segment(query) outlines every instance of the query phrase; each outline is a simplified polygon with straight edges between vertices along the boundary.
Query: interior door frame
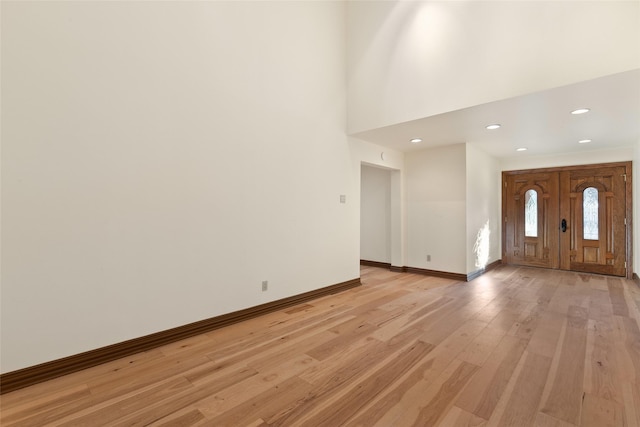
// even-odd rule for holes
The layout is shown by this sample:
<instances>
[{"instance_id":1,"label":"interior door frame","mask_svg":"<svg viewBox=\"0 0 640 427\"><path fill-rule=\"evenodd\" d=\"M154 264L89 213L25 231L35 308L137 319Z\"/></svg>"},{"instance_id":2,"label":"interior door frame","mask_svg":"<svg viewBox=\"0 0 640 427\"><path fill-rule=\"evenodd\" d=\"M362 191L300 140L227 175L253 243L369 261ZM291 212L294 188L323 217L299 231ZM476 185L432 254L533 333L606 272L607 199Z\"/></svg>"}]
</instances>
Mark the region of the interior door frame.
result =
<instances>
[{"instance_id":1,"label":"interior door frame","mask_svg":"<svg viewBox=\"0 0 640 427\"><path fill-rule=\"evenodd\" d=\"M625 209L626 225L625 229L626 253L626 279L632 279L633 275L633 268L632 264L633 254L633 249L632 245L633 241L633 210L632 187L632 161L620 162L578 165L549 168L543 168L522 170L506 171L502 171L502 223L501 232L502 254L502 262L506 264L507 255L506 251L507 245L505 228L505 223L507 219L507 198L508 194L505 190L506 181L508 176L523 174L558 172L568 171L592 168L607 167L624 167L626 176L625 195Z\"/></svg>"}]
</instances>

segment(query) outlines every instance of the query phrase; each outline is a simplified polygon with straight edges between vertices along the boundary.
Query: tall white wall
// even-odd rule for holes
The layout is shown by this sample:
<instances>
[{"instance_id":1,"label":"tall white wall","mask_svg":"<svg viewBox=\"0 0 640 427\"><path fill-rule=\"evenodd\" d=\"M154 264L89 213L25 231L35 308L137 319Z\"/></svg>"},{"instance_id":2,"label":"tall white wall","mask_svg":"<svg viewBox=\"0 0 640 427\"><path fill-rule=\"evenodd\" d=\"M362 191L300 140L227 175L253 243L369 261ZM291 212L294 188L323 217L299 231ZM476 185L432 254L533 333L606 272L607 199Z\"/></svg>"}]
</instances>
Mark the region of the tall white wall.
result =
<instances>
[{"instance_id":1,"label":"tall white wall","mask_svg":"<svg viewBox=\"0 0 640 427\"><path fill-rule=\"evenodd\" d=\"M361 173L361 185L360 258L364 260L391 263L391 171L384 169L363 165Z\"/></svg>"},{"instance_id":2,"label":"tall white wall","mask_svg":"<svg viewBox=\"0 0 640 427\"><path fill-rule=\"evenodd\" d=\"M466 255L466 272L470 273L482 268L495 261L501 259L501 214L500 210L501 200L501 172L498 160L471 144L466 144Z\"/></svg>"},{"instance_id":3,"label":"tall white wall","mask_svg":"<svg viewBox=\"0 0 640 427\"><path fill-rule=\"evenodd\" d=\"M348 1L349 131L353 133L398 123L625 71L640 67L640 3L633 1L413 1L373 1Z\"/></svg>"},{"instance_id":4,"label":"tall white wall","mask_svg":"<svg viewBox=\"0 0 640 427\"><path fill-rule=\"evenodd\" d=\"M465 143L449 146L441 147L405 154L407 209L407 266L425 269L467 274L466 256L467 252L466 209L466 152ZM431 261L427 262L427 255L431 255Z\"/></svg>"},{"instance_id":5,"label":"tall white wall","mask_svg":"<svg viewBox=\"0 0 640 427\"><path fill-rule=\"evenodd\" d=\"M351 152L345 134L345 14L343 2L2 2L2 234L1 371L7 372L359 277L358 178L353 175ZM269 280L269 292L261 292L261 280ZM341 205L339 195L347 195L347 203Z\"/></svg>"}]
</instances>

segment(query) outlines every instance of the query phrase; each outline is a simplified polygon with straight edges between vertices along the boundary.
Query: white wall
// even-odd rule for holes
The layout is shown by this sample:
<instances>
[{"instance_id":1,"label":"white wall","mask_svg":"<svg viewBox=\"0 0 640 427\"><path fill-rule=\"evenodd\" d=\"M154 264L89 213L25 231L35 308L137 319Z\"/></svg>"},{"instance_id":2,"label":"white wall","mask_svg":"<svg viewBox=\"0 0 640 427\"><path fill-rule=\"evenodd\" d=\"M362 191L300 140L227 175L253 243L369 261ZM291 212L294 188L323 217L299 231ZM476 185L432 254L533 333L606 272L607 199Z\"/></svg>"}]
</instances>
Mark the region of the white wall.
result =
<instances>
[{"instance_id":1,"label":"white wall","mask_svg":"<svg viewBox=\"0 0 640 427\"><path fill-rule=\"evenodd\" d=\"M349 131L353 133L420 118L638 68L640 64L640 27L638 23L640 3L632 1L516 1L352 1L347 3L348 24L349 106Z\"/></svg>"},{"instance_id":2,"label":"white wall","mask_svg":"<svg viewBox=\"0 0 640 427\"><path fill-rule=\"evenodd\" d=\"M353 173L351 152L345 134L345 16L342 2L2 2L2 298L1 307L2 373L26 367L359 277L358 178ZM269 292L261 292L261 280L269 280ZM338 203L340 194L347 195L347 204Z\"/></svg>"},{"instance_id":3,"label":"white wall","mask_svg":"<svg viewBox=\"0 0 640 427\"><path fill-rule=\"evenodd\" d=\"M516 170L523 170L539 168L556 167L593 164L615 162L629 161L633 159L634 151L632 147L619 148L604 150L586 151L582 153L576 153L545 156L532 156L524 155L501 159L500 166L503 171Z\"/></svg>"},{"instance_id":4,"label":"white wall","mask_svg":"<svg viewBox=\"0 0 640 427\"><path fill-rule=\"evenodd\" d=\"M500 210L501 202L501 173L498 160L471 144L466 144L466 263L466 272L470 273L482 268L495 261L501 259L501 214Z\"/></svg>"},{"instance_id":5,"label":"white wall","mask_svg":"<svg viewBox=\"0 0 640 427\"><path fill-rule=\"evenodd\" d=\"M467 235L466 230L466 167L465 162L466 152L465 144L441 147L405 154L407 208L407 265L411 267L466 274ZM427 255L431 255L431 262L426 262Z\"/></svg>"},{"instance_id":6,"label":"white wall","mask_svg":"<svg viewBox=\"0 0 640 427\"><path fill-rule=\"evenodd\" d=\"M384 169L363 165L361 173L361 184L360 259L364 260L391 263L391 171Z\"/></svg>"},{"instance_id":7,"label":"white wall","mask_svg":"<svg viewBox=\"0 0 640 427\"><path fill-rule=\"evenodd\" d=\"M459 144L454 146L440 147L406 154L407 196L407 218L408 266L426 269L465 274L473 272L501 258L500 226L501 175L499 161L471 144ZM481 266L478 254L477 243L481 243L480 254L486 255ZM427 255L431 255L431 262L427 261ZM477 241L480 235L482 242Z\"/></svg>"}]
</instances>

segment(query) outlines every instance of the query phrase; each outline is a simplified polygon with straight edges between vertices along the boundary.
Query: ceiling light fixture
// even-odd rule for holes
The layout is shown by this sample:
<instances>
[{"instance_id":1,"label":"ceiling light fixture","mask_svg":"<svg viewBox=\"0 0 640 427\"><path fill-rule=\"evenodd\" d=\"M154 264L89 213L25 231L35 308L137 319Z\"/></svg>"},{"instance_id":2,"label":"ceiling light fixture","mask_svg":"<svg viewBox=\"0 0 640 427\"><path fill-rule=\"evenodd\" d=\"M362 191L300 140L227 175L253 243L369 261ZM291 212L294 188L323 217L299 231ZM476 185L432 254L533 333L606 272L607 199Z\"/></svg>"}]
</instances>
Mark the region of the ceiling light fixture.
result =
<instances>
[{"instance_id":1,"label":"ceiling light fixture","mask_svg":"<svg viewBox=\"0 0 640 427\"><path fill-rule=\"evenodd\" d=\"M422 142L422 139L420 138L414 138L410 140L411 143L416 144Z\"/></svg>"},{"instance_id":2,"label":"ceiling light fixture","mask_svg":"<svg viewBox=\"0 0 640 427\"><path fill-rule=\"evenodd\" d=\"M578 109L571 111L571 114L576 115L583 114L588 112L591 110L588 108L581 108L579 109Z\"/></svg>"},{"instance_id":3,"label":"ceiling light fixture","mask_svg":"<svg viewBox=\"0 0 640 427\"><path fill-rule=\"evenodd\" d=\"M588 143L592 141L591 139L582 139L584 140L579 140L578 143L580 144L584 144Z\"/></svg>"},{"instance_id":4,"label":"ceiling light fixture","mask_svg":"<svg viewBox=\"0 0 640 427\"><path fill-rule=\"evenodd\" d=\"M502 126L499 124L491 124L487 126L486 125L486 129L490 130L494 130L499 128Z\"/></svg>"},{"instance_id":5,"label":"ceiling light fixture","mask_svg":"<svg viewBox=\"0 0 640 427\"><path fill-rule=\"evenodd\" d=\"M525 147L520 147L522 148L517 148L516 151L520 152L529 150Z\"/></svg>"}]
</instances>

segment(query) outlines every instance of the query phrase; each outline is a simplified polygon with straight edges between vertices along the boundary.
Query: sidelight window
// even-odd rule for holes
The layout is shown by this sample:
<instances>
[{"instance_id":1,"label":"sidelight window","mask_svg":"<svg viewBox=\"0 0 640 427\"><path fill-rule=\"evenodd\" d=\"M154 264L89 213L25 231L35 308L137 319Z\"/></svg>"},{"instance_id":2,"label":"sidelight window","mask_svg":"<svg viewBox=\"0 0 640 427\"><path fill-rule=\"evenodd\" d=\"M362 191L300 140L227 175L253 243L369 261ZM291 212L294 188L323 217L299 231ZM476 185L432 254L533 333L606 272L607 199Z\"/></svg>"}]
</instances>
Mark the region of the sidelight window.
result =
<instances>
[{"instance_id":1,"label":"sidelight window","mask_svg":"<svg viewBox=\"0 0 640 427\"><path fill-rule=\"evenodd\" d=\"M525 194L525 237L538 237L538 207L537 198L538 194L536 190L530 189Z\"/></svg>"},{"instance_id":2,"label":"sidelight window","mask_svg":"<svg viewBox=\"0 0 640 427\"><path fill-rule=\"evenodd\" d=\"M588 187L583 192L583 237L587 240L599 240L598 207L598 190L593 187Z\"/></svg>"}]
</instances>

